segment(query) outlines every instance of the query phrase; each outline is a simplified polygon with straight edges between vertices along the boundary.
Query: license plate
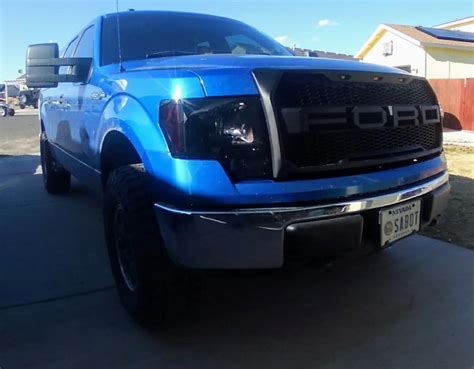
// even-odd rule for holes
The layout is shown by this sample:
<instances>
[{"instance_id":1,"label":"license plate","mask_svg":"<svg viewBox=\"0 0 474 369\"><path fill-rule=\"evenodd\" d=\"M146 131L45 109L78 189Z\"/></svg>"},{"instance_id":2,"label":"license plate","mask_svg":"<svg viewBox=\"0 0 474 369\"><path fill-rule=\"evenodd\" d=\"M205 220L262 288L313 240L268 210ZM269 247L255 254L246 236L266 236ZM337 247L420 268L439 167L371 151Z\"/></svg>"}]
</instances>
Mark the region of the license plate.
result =
<instances>
[{"instance_id":1,"label":"license plate","mask_svg":"<svg viewBox=\"0 0 474 369\"><path fill-rule=\"evenodd\" d=\"M384 209L380 211L381 237L381 243L382 247L388 246L388 245L397 240L410 235L416 232L420 229L421 200L416 200L414 201L408 202L389 208Z\"/></svg>"}]
</instances>

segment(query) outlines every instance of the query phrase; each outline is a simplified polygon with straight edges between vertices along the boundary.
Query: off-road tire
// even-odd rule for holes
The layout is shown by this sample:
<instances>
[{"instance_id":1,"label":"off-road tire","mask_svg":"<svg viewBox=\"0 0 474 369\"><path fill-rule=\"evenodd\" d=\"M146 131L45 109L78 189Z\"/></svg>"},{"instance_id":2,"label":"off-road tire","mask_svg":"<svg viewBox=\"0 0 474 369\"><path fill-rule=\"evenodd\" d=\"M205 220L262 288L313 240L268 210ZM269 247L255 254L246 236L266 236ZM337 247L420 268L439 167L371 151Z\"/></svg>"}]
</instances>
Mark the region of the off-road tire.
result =
<instances>
[{"instance_id":1,"label":"off-road tire","mask_svg":"<svg viewBox=\"0 0 474 369\"><path fill-rule=\"evenodd\" d=\"M42 132L40 138L41 165L42 169L44 186L48 193L53 194L59 194L66 193L70 190L71 180L71 174L68 172L57 163L51 154L50 144L49 143L45 132Z\"/></svg>"},{"instance_id":2,"label":"off-road tire","mask_svg":"<svg viewBox=\"0 0 474 369\"><path fill-rule=\"evenodd\" d=\"M188 273L184 269L176 267L169 259L158 226L153 209L153 203L147 188L147 176L142 164L136 164L123 166L115 170L109 175L105 190L103 215L106 242L113 274L120 299L127 312L142 326L148 327L163 323L176 317L176 312L182 312L188 305L189 289L191 285Z\"/></svg>"}]
</instances>

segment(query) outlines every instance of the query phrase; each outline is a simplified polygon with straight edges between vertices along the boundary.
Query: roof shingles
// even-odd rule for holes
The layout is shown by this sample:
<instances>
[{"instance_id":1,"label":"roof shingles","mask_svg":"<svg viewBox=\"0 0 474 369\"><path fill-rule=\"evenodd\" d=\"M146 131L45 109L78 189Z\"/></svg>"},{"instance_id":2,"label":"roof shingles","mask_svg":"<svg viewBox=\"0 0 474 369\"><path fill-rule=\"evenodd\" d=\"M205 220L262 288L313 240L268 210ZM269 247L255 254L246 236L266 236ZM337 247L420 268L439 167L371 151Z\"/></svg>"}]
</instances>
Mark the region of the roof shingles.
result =
<instances>
[{"instance_id":1,"label":"roof shingles","mask_svg":"<svg viewBox=\"0 0 474 369\"><path fill-rule=\"evenodd\" d=\"M414 39L424 44L436 44L441 46L462 47L468 47L474 49L474 43L466 41L447 40L443 39L439 39L426 33L421 31L414 26L403 25L395 24L385 24L385 25Z\"/></svg>"}]
</instances>

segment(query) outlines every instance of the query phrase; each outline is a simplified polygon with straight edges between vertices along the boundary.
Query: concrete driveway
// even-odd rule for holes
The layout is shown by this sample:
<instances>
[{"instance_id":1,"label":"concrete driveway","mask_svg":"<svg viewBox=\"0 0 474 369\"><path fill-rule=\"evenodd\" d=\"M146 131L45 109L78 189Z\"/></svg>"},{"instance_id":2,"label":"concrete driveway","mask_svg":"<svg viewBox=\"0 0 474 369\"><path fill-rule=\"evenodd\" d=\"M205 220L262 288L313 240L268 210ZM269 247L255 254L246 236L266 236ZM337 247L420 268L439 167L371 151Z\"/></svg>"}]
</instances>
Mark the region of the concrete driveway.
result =
<instances>
[{"instance_id":1,"label":"concrete driveway","mask_svg":"<svg viewBox=\"0 0 474 369\"><path fill-rule=\"evenodd\" d=\"M0 365L1 369L54 368L226 368L385 368L473 369L474 362L474 252L420 236L411 237L380 253L338 261L329 265L317 264L267 273L206 275L203 296L195 308L176 325L153 331L145 331L134 324L121 308L113 285L103 241L100 199L76 182L70 195L54 197L46 194L42 188L38 155L0 157Z\"/></svg>"}]
</instances>

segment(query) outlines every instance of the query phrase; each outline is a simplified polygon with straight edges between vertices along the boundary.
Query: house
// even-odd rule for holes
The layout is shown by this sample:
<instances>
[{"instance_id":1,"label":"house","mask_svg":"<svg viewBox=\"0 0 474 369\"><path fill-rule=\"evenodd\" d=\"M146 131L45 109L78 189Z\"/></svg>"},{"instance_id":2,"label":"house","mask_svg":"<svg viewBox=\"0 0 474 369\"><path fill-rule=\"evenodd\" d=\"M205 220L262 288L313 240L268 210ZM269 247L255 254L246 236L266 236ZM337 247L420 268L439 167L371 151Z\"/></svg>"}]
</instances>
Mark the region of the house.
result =
<instances>
[{"instance_id":1,"label":"house","mask_svg":"<svg viewBox=\"0 0 474 369\"><path fill-rule=\"evenodd\" d=\"M396 67L416 75L432 79L474 78L474 16L473 16L431 27L427 27L393 24L381 24L365 43L355 56L363 61Z\"/></svg>"},{"instance_id":2,"label":"house","mask_svg":"<svg viewBox=\"0 0 474 369\"><path fill-rule=\"evenodd\" d=\"M358 60L352 55L345 54L326 51L303 49L294 47L292 48L288 48L294 55L298 56L313 57L328 58L346 60Z\"/></svg>"},{"instance_id":3,"label":"house","mask_svg":"<svg viewBox=\"0 0 474 369\"><path fill-rule=\"evenodd\" d=\"M11 84L6 84L0 83L0 101L7 101L7 99L18 97L20 89L17 85Z\"/></svg>"},{"instance_id":4,"label":"house","mask_svg":"<svg viewBox=\"0 0 474 369\"><path fill-rule=\"evenodd\" d=\"M467 32L474 32L474 16L469 16L471 17L467 17L453 21L447 22L434 27L435 28L437 28L449 30L455 30Z\"/></svg>"},{"instance_id":5,"label":"house","mask_svg":"<svg viewBox=\"0 0 474 369\"><path fill-rule=\"evenodd\" d=\"M27 90L28 88L26 84L26 75L24 74L13 80L5 80L4 83L0 83L0 98L3 102L8 100L10 102L12 98L16 98L19 96L19 92L23 90Z\"/></svg>"}]
</instances>

